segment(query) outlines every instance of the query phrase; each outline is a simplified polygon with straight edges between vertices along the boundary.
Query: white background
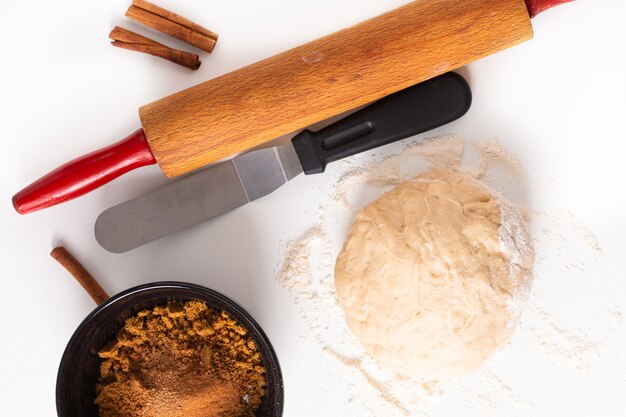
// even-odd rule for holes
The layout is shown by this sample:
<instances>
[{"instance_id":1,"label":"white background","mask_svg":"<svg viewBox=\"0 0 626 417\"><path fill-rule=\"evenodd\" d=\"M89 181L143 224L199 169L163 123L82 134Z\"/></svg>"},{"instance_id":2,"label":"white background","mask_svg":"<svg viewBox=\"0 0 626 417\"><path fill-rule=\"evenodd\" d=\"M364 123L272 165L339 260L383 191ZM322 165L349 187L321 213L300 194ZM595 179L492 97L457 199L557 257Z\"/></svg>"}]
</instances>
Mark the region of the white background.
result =
<instances>
[{"instance_id":1,"label":"white background","mask_svg":"<svg viewBox=\"0 0 626 417\"><path fill-rule=\"evenodd\" d=\"M116 141L139 127L138 106L406 3L401 0L263 0L210 0L189 2L166 0L157 2L221 34L214 54L201 53L202 66L196 73L152 57L111 47L106 35L117 24L182 49L194 49L122 17L129 1L61 0L1 1L0 10L0 275L3 283L0 295L0 416L54 416L55 412L54 390L58 362L74 329L95 306L88 296L48 255L53 246L62 243L79 258L110 295L135 285L160 280L182 280L202 284L236 299L259 321L274 344L283 368L286 395L285 416L332 415L332 399L321 400L325 377L314 366L317 354L288 292L274 282L282 242L293 238L313 223L319 195L309 192L332 180L332 169L325 176L297 178L269 197L199 226L122 255L111 254L99 247L93 236L93 224L100 211L168 182L155 166L138 170L78 200L27 216L16 215L10 204L11 195L34 179L70 159ZM534 19L535 40L470 65L461 72L468 77L474 93L474 108L461 120L440 130L472 139L497 138L522 160L532 183L550 182L555 192L545 196L530 189L524 204L567 208L596 235L604 251L602 276L593 276L599 291L610 290L623 308L626 304L626 281L623 238L626 234L625 148L626 79L626 2L622 0L581 0L550 11ZM603 404L603 415L620 415L626 404ZM582 300L577 310L586 309L584 294L566 294Z\"/></svg>"}]
</instances>

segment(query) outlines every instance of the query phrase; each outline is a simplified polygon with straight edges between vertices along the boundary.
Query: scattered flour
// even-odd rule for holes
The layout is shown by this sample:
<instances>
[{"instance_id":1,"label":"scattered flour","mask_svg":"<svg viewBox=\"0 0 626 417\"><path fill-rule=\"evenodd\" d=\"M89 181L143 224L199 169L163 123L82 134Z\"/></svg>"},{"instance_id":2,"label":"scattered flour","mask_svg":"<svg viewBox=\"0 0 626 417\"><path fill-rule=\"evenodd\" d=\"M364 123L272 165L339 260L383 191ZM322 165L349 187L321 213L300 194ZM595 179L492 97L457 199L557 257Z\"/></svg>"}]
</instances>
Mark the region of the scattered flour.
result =
<instances>
[{"instance_id":1,"label":"scattered flour","mask_svg":"<svg viewBox=\"0 0 626 417\"><path fill-rule=\"evenodd\" d=\"M491 140L484 143L471 143L481 155L481 157L479 161L477 177L480 179L485 177L490 167L497 165L503 167L505 171L509 173L509 177L526 178L527 174L520 161L516 156L506 151L498 140Z\"/></svg>"},{"instance_id":2,"label":"scattered flour","mask_svg":"<svg viewBox=\"0 0 626 417\"><path fill-rule=\"evenodd\" d=\"M400 376L380 367L363 350L348 328L341 308L336 300L333 279L334 263L355 213L362 207L399 183L425 171L436 169L457 170L472 174L518 204L526 204L524 198L512 198L507 191L524 188L527 175L519 159L505 150L497 140L481 144L467 142L454 135L445 135L423 141L408 143L398 155L380 157L375 154L359 162L341 162L340 176L327 200L320 205L318 222L303 235L285 245L283 262L277 274L278 282L289 291L298 307L310 336L316 341L325 358L336 370L332 378L342 397L337 415L361 417L377 416L447 416L459 409L465 410L464 416L553 416L554 401L603 389L598 384L608 372L608 365L626 371L626 359L616 351L605 349L603 341L617 332L624 332L623 313L607 301L605 308L590 313L571 305L567 292L584 294L598 284L583 279L583 273L597 270L603 252L595 236L567 210L534 212L521 206L525 218L530 221L536 254L534 285L528 306L522 314L520 325L511 342L480 370L469 376L447 381L422 381ZM624 375L611 369L617 380L608 382L626 391ZM611 364L598 360L601 354L613 355Z\"/></svg>"}]
</instances>

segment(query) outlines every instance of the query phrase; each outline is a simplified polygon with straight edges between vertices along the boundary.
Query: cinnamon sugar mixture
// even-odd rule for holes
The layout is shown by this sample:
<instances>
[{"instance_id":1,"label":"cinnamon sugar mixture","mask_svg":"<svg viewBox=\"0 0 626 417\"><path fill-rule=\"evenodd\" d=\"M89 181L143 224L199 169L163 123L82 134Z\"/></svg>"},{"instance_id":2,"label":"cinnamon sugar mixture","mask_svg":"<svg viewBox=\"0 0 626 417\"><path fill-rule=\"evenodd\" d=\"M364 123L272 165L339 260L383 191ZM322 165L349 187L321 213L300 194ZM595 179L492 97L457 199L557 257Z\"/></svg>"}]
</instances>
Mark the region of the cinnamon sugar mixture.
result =
<instances>
[{"instance_id":1,"label":"cinnamon sugar mixture","mask_svg":"<svg viewBox=\"0 0 626 417\"><path fill-rule=\"evenodd\" d=\"M244 328L225 312L213 310L201 301L189 301L184 303L174 302L142 311L128 319L113 341L98 352L102 360L96 400L100 417L150 417L157 416L180 417L253 417L261 402L265 385L264 369L257 347Z\"/></svg>"}]
</instances>

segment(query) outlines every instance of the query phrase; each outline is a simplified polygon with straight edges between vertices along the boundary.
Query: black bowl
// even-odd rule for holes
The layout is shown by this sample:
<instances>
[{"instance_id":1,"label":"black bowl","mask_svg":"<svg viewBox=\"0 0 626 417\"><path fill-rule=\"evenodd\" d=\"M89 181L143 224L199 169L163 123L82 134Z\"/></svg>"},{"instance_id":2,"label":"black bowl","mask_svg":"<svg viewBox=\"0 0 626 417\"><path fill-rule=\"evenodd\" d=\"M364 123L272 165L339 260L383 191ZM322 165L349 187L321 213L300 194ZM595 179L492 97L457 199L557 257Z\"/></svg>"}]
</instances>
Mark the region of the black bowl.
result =
<instances>
[{"instance_id":1,"label":"black bowl","mask_svg":"<svg viewBox=\"0 0 626 417\"><path fill-rule=\"evenodd\" d=\"M281 417L283 409L283 380L277 357L267 337L260 327L244 309L228 298L212 290L193 284L178 282L159 282L132 288L114 296L98 307L79 325L68 344L62 358L57 378L56 393L57 413L59 417L98 417L98 411L94 402L96 394L96 386L99 376L100 359L97 352L118 333L127 319L142 310L164 304L169 301L179 301L198 300L206 302L209 307L226 312L243 326L254 340L261 355L263 364L266 370L266 392L256 416L261 417Z\"/></svg>"}]
</instances>

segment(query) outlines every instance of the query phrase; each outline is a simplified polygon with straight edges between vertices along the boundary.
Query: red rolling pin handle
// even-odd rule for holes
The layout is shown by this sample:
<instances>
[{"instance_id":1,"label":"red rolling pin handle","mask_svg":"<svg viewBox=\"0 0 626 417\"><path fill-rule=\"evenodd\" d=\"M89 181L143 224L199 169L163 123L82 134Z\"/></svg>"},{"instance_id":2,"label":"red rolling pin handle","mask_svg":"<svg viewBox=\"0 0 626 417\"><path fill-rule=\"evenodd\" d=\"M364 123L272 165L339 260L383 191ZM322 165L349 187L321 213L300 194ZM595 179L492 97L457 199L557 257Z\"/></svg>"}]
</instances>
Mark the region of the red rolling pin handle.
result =
<instances>
[{"instance_id":1,"label":"red rolling pin handle","mask_svg":"<svg viewBox=\"0 0 626 417\"><path fill-rule=\"evenodd\" d=\"M103 185L125 173L138 167L155 164L156 160L151 151L145 137L143 130L139 129L125 139L111 146L107 147L74 160L60 167L22 190L13 197L13 205L18 212L24 214L52 206L77 197ZM531 18L552 7L573 0L524 0Z\"/></svg>"},{"instance_id":2,"label":"red rolling pin handle","mask_svg":"<svg viewBox=\"0 0 626 417\"><path fill-rule=\"evenodd\" d=\"M59 167L17 193L13 198L13 205L18 213L25 214L58 204L73 199L89 192L134 169L144 166L155 164L156 160L148 145L143 129L139 129L121 141L73 160Z\"/></svg>"},{"instance_id":3,"label":"red rolling pin handle","mask_svg":"<svg viewBox=\"0 0 626 417\"><path fill-rule=\"evenodd\" d=\"M560 4L569 2L574 0L525 0L529 13L531 18L544 11L552 7L556 6Z\"/></svg>"}]
</instances>

